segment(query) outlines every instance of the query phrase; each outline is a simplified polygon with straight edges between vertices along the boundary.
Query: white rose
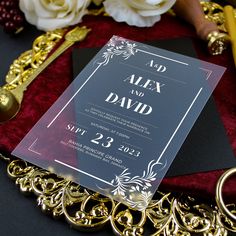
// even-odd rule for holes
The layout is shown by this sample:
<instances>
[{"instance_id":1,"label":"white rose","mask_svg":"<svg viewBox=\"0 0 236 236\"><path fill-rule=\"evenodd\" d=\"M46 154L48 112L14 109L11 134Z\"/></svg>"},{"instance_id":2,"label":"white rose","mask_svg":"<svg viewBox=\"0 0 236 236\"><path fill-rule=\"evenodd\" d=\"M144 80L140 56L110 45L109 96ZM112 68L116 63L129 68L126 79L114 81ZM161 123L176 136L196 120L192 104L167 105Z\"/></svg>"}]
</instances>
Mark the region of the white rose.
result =
<instances>
[{"instance_id":1,"label":"white rose","mask_svg":"<svg viewBox=\"0 0 236 236\"><path fill-rule=\"evenodd\" d=\"M160 20L160 15L164 13L170 9L174 4L176 0L105 0L104 4L106 12L117 21L120 22L125 22L130 25L135 26L144 27L148 27L153 25L158 21Z\"/></svg>"},{"instance_id":2,"label":"white rose","mask_svg":"<svg viewBox=\"0 0 236 236\"><path fill-rule=\"evenodd\" d=\"M56 29L61 28L81 22L82 17L87 13L87 8L90 3L90 0L49 0L51 1L45 0L20 0L20 8L24 13L27 21L32 24L37 26L37 28L46 31L48 31Z\"/></svg>"}]
</instances>

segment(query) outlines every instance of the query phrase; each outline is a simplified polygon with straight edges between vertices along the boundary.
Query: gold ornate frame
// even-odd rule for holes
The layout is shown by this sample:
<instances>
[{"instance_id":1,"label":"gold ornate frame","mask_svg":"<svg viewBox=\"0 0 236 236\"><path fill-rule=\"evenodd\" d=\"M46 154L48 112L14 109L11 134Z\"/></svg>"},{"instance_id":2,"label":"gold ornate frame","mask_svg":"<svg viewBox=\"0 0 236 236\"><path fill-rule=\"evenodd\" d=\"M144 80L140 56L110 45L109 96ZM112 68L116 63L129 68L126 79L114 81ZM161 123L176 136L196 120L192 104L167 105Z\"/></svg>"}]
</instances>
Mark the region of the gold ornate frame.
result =
<instances>
[{"instance_id":1,"label":"gold ornate frame","mask_svg":"<svg viewBox=\"0 0 236 236\"><path fill-rule=\"evenodd\" d=\"M205 203L207 202L182 194L166 193L157 192L154 198L146 210L141 212L132 209L122 204L84 188L64 178L58 176L50 172L29 164L21 160L11 160L2 155L1 158L9 162L7 169L7 173L15 182L22 193L34 193L37 197L37 203L43 212L51 215L56 219L64 217L69 224L74 228L83 231L93 231L102 230L107 224L111 225L114 232L118 235L143 235L147 227L152 230L152 236L163 235L184 235L225 236L230 232L236 232L236 224L235 220L222 210L222 199L218 198L218 206L214 201ZM229 174L227 173L223 176L224 180L219 182L218 186L220 191L227 177L236 171L234 168ZM234 204L230 204L226 206L228 212L235 217L234 214L236 209Z\"/></svg>"},{"instance_id":2,"label":"gold ornate frame","mask_svg":"<svg viewBox=\"0 0 236 236\"><path fill-rule=\"evenodd\" d=\"M122 204L84 188L70 181L18 159L12 160L4 155L0 154L0 159L8 162L7 173L12 178L23 193L34 193L37 197L37 203L41 208L44 213L50 214L56 219L64 217L71 226L79 230L86 231L95 231L104 228L107 224L111 225L114 232L118 235L143 235L147 226L152 228L152 236L163 235L189 235L194 234L208 236L226 236L229 231L236 232L236 209L234 204L225 205L221 194L223 185L228 177L235 173L235 169L230 170L221 177L217 186L216 195L216 201L209 202L205 202L183 194L165 193L157 192L153 200L145 211L136 211ZM62 39L66 30L58 30L53 32L49 32L37 38L34 42L32 49L22 54L18 59L14 61L6 78L7 83L3 88L7 90L11 90L23 83L40 67L47 57L58 41ZM222 30L225 30L223 17L221 11L215 11L217 6L211 4L203 3L204 11L208 12L208 17L216 22Z\"/></svg>"}]
</instances>

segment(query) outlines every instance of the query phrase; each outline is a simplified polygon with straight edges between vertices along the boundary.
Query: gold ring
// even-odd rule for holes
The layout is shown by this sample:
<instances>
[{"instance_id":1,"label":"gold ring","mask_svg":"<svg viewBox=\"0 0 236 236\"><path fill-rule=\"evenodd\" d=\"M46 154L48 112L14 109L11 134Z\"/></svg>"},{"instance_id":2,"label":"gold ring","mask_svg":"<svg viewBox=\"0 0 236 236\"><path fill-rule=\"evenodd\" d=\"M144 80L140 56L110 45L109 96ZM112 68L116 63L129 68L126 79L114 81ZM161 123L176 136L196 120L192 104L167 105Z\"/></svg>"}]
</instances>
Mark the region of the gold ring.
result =
<instances>
[{"instance_id":1,"label":"gold ring","mask_svg":"<svg viewBox=\"0 0 236 236\"><path fill-rule=\"evenodd\" d=\"M216 190L216 202L218 207L224 215L225 214L231 221L236 222L236 215L232 214L225 204L223 198L222 193L223 187L227 179L232 175L236 174L236 168L233 168L228 170L223 174L222 174L217 183Z\"/></svg>"}]
</instances>

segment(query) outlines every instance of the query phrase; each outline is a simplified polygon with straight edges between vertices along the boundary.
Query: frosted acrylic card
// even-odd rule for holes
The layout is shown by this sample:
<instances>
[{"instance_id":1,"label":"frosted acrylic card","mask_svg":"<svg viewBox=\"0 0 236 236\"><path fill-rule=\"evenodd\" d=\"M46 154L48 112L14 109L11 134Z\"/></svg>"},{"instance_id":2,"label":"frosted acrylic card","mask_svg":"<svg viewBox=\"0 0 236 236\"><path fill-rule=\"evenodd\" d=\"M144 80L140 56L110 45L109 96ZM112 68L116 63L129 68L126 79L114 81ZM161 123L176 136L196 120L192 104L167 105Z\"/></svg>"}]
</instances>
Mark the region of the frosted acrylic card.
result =
<instances>
[{"instance_id":1,"label":"frosted acrylic card","mask_svg":"<svg viewBox=\"0 0 236 236\"><path fill-rule=\"evenodd\" d=\"M138 210L144 210L148 205L176 155L211 94L224 72L225 68L189 57L122 38L114 35L45 114L41 118L15 149L12 154L22 159L46 169L52 170L59 175L71 177L74 181L87 188L112 198Z\"/></svg>"}]
</instances>

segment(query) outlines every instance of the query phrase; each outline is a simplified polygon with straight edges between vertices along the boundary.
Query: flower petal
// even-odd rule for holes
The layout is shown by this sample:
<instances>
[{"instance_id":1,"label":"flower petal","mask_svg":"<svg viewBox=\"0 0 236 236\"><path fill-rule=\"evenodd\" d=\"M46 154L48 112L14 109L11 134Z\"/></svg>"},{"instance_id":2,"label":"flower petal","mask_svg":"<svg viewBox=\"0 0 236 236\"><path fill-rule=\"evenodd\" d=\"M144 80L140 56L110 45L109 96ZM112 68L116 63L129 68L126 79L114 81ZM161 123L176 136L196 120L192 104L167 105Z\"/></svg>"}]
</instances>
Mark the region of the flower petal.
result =
<instances>
[{"instance_id":1,"label":"flower petal","mask_svg":"<svg viewBox=\"0 0 236 236\"><path fill-rule=\"evenodd\" d=\"M47 7L46 7L42 4L40 0L36 1L32 1L34 5L34 11L38 14L35 14L39 17L46 18L52 18L56 16L55 12L51 11L48 11Z\"/></svg>"},{"instance_id":2,"label":"flower petal","mask_svg":"<svg viewBox=\"0 0 236 236\"><path fill-rule=\"evenodd\" d=\"M126 1L122 0L105 0L104 5L106 12L116 20L116 21L121 22L125 22L130 25L133 26L145 27L155 25L153 24L160 20L160 16L159 15L150 17L144 17L138 14L133 8L126 4Z\"/></svg>"},{"instance_id":3,"label":"flower petal","mask_svg":"<svg viewBox=\"0 0 236 236\"><path fill-rule=\"evenodd\" d=\"M21 9L24 13L27 21L32 24L36 25L39 29L47 31L65 27L79 23L86 12L87 14L87 8L91 1L92 0L34 0L20 0L20 5Z\"/></svg>"},{"instance_id":4,"label":"flower petal","mask_svg":"<svg viewBox=\"0 0 236 236\"><path fill-rule=\"evenodd\" d=\"M164 0L146 0L147 3L152 5L156 5L162 3L163 2L167 2Z\"/></svg>"}]
</instances>

